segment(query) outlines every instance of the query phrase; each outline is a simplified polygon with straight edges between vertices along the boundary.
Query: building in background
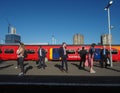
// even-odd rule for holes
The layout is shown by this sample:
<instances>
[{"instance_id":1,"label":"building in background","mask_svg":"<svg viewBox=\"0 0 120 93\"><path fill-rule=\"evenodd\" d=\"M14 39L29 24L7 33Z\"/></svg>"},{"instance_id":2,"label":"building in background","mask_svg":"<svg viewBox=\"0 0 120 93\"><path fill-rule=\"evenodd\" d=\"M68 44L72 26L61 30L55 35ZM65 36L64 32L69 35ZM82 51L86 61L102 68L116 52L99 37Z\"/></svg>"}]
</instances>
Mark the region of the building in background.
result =
<instances>
[{"instance_id":1,"label":"building in background","mask_svg":"<svg viewBox=\"0 0 120 93\"><path fill-rule=\"evenodd\" d=\"M73 38L73 44L75 45L84 44L84 36L80 34L78 34L78 33L74 35Z\"/></svg>"},{"instance_id":2,"label":"building in background","mask_svg":"<svg viewBox=\"0 0 120 93\"><path fill-rule=\"evenodd\" d=\"M109 34L105 34L101 35L101 44L104 45L109 45L111 43L112 45L112 35L109 36Z\"/></svg>"},{"instance_id":3,"label":"building in background","mask_svg":"<svg viewBox=\"0 0 120 93\"><path fill-rule=\"evenodd\" d=\"M6 34L5 39L5 43L18 43L15 41L21 41L21 36L17 34L16 33L16 28L12 27L14 26L9 25L8 28L8 34Z\"/></svg>"}]
</instances>

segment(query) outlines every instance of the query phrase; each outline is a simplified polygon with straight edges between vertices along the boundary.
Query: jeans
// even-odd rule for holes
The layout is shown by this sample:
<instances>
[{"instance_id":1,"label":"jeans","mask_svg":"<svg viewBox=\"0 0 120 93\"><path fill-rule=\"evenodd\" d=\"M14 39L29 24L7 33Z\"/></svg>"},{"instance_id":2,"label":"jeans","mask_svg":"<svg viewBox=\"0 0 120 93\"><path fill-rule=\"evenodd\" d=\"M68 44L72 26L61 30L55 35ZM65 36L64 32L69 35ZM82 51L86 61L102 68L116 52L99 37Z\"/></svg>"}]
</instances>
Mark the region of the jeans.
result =
<instances>
[{"instance_id":1,"label":"jeans","mask_svg":"<svg viewBox=\"0 0 120 93\"><path fill-rule=\"evenodd\" d=\"M40 56L39 62L39 66L45 68L45 57Z\"/></svg>"},{"instance_id":2,"label":"jeans","mask_svg":"<svg viewBox=\"0 0 120 93\"><path fill-rule=\"evenodd\" d=\"M68 70L67 57L65 56L63 56L62 61L62 70L64 68L64 64L65 64L66 70L67 72Z\"/></svg>"}]
</instances>

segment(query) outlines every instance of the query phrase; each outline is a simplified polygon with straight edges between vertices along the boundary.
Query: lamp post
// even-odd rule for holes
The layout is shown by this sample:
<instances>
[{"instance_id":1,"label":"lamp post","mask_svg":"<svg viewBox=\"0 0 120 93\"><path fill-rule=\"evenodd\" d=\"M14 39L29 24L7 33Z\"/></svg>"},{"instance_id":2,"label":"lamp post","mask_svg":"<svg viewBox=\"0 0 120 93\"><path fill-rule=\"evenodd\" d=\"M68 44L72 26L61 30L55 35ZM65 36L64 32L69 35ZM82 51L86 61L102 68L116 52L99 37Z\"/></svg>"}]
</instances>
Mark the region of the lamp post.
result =
<instances>
[{"instance_id":1,"label":"lamp post","mask_svg":"<svg viewBox=\"0 0 120 93\"><path fill-rule=\"evenodd\" d=\"M113 4L113 0L112 2L111 0L105 8L106 11L107 9L108 15L108 24L109 36L109 42L110 54L110 66L112 67L113 66L112 59L111 46L111 37L112 39L111 34L111 30L110 17L110 8L109 7Z\"/></svg>"}]
</instances>

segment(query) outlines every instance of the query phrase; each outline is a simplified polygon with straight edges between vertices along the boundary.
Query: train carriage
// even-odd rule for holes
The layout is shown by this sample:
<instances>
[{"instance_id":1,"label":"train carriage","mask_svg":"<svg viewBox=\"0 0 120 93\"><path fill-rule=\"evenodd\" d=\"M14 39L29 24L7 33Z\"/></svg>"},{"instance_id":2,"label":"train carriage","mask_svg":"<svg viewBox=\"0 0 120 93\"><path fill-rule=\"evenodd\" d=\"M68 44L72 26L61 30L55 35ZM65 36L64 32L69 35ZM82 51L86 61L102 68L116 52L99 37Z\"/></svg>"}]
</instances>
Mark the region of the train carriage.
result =
<instances>
[{"instance_id":1,"label":"train carriage","mask_svg":"<svg viewBox=\"0 0 120 93\"><path fill-rule=\"evenodd\" d=\"M0 60L17 60L17 56L16 52L18 48L19 45L15 44L16 45L9 45L3 44L1 45L0 46ZM45 49L46 53L46 59L49 60L60 60L59 49L62 46L60 45L40 45ZM80 49L81 51L82 45L67 45L67 50L68 56L67 60L77 61L80 60L79 51ZM39 45L25 45L26 50L27 52L27 56L28 54L27 58L24 59L26 60L33 60L37 61L38 59L38 51ZM112 45L112 51L111 49L112 55L113 62L114 61L120 61L120 45ZM100 45L96 45L95 48L96 52L94 56L94 60L101 60L101 56L100 53L102 46ZM91 45L84 45L84 46L87 52L89 50L90 46ZM109 46L107 46L106 47L109 51Z\"/></svg>"}]
</instances>

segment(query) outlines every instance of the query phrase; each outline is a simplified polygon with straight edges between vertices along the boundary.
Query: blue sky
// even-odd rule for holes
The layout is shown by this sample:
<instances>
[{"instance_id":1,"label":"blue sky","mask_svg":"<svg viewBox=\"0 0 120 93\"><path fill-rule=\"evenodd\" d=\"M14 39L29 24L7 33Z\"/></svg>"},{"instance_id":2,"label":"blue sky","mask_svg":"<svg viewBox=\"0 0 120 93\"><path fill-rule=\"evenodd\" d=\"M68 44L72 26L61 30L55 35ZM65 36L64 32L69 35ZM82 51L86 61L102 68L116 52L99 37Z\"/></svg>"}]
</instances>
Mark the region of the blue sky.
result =
<instances>
[{"instance_id":1,"label":"blue sky","mask_svg":"<svg viewBox=\"0 0 120 93\"><path fill-rule=\"evenodd\" d=\"M51 44L52 42L52 36L53 34L57 44L61 44L64 40L67 44L73 44L73 35L77 33L84 35L84 43L87 44L96 43L100 42L100 38L101 34L108 34L108 28L107 11L104 10L105 6L108 4L109 0L0 0L0 39L5 39L5 35L7 34L8 30L8 20L10 24L16 28L17 34L21 35L21 40L25 43L47 43ZM119 39L120 33L120 10L119 12L120 6L120 0L113 0L114 2L112 6L110 7L111 17L111 25L115 27L112 29L113 43L114 44L120 44L120 37Z\"/></svg>"}]
</instances>

